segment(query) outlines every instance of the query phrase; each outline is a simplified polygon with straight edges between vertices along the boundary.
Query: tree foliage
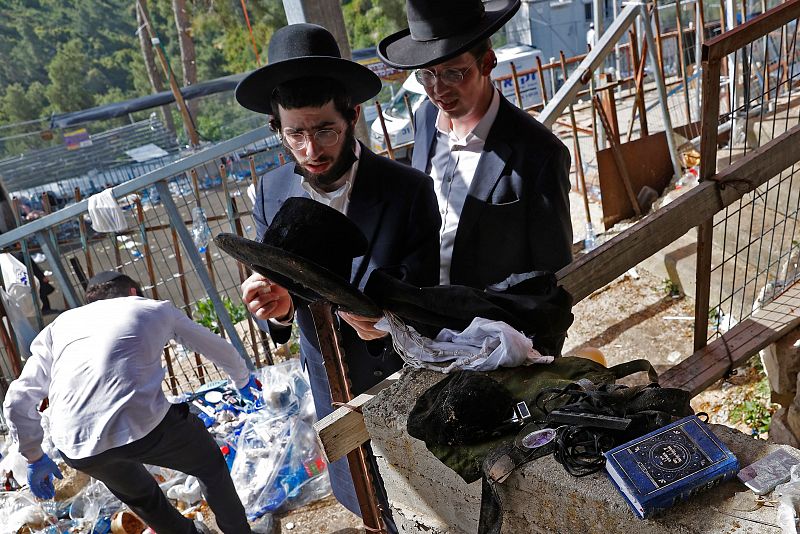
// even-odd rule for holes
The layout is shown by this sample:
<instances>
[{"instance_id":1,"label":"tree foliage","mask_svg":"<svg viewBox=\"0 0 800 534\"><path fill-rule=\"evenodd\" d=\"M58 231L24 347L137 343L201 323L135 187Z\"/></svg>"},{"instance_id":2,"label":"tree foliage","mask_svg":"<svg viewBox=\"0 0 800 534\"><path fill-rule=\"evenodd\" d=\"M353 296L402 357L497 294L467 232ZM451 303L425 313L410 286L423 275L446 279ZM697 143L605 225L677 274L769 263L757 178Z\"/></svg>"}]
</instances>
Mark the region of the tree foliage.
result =
<instances>
[{"instance_id":1,"label":"tree foliage","mask_svg":"<svg viewBox=\"0 0 800 534\"><path fill-rule=\"evenodd\" d=\"M55 113L62 113L136 97L152 93L137 35L136 0L0 0L0 55L0 125L43 119ZM185 0L191 28L190 34L195 43L198 82L250 70L258 66L250 34L245 23L241 0ZM352 49L374 46L381 37L405 27L404 0L343 0L343 12ZM261 65L268 61L268 42L274 31L287 23L282 0L245 0ZM147 4L153 24L173 71L181 83L180 51L171 0L148 0ZM197 122L207 128L206 139L226 134L224 109L210 105L206 117L198 117ZM13 147L24 147L26 142L14 140Z\"/></svg>"}]
</instances>

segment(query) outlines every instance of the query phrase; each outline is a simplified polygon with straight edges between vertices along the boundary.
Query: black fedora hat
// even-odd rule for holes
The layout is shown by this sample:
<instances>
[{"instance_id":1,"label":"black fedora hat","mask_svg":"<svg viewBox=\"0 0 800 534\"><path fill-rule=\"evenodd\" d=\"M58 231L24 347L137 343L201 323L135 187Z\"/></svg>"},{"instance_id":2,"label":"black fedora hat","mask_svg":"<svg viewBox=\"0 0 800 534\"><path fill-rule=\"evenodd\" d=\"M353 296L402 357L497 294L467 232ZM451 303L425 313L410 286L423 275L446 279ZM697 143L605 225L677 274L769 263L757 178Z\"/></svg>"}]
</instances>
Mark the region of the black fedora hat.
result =
<instances>
[{"instance_id":1,"label":"black fedora hat","mask_svg":"<svg viewBox=\"0 0 800 534\"><path fill-rule=\"evenodd\" d=\"M386 37L377 45L378 54L385 63L396 68L405 69L421 68L446 61L469 50L482 40L491 36L516 13L521 4L519 0L407 0L406 5L409 28Z\"/></svg>"},{"instance_id":2,"label":"black fedora hat","mask_svg":"<svg viewBox=\"0 0 800 534\"><path fill-rule=\"evenodd\" d=\"M288 25L277 30L270 39L268 56L269 64L251 73L238 84L235 91L235 96L240 105L253 111L268 114L272 113L270 98L275 87L288 81L312 76L333 78L344 86L355 105L373 98L381 89L381 82L379 77L366 67L350 60L342 59L339 48L332 34L326 29L317 25L303 23Z\"/></svg>"},{"instance_id":3,"label":"black fedora hat","mask_svg":"<svg viewBox=\"0 0 800 534\"><path fill-rule=\"evenodd\" d=\"M338 305L343 309L361 315L375 317L382 315L381 310L356 287L349 282L354 258L364 255L368 246L367 239L354 222L336 210L313 200L303 197L294 197L286 200L273 219L260 242L227 233L218 234L214 239L217 246L240 262L246 264L254 271L285 287L291 294L309 302L324 299Z\"/></svg>"}]
</instances>

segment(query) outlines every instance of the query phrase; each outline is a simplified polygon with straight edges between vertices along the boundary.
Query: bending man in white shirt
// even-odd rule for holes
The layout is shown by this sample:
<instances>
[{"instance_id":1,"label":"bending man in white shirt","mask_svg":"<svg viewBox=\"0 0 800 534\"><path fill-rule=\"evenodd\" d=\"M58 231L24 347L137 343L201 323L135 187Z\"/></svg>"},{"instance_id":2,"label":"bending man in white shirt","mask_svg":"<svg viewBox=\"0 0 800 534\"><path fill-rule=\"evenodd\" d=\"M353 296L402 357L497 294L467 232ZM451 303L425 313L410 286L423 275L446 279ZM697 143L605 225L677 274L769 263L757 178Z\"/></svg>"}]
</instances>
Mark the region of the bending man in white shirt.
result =
<instances>
[{"instance_id":1,"label":"bending man in white shirt","mask_svg":"<svg viewBox=\"0 0 800 534\"><path fill-rule=\"evenodd\" d=\"M108 270L92 278L86 288L87 305L64 312L38 335L31 346L31 354L19 378L11 384L3 405L13 440L18 441L20 453L28 460L28 482L35 496L46 499L54 496L52 478L61 476L57 465L43 452L41 418L37 408L44 398L49 398L50 435L66 464L99 480L159 534L195 534L199 527L180 514L169 502L143 463L174 469L198 477L204 495L215 514L218 525L225 534L250 533L250 529L221 452L201 421L190 413L186 403L170 405L162 390L164 371L161 358L164 345L172 338L213 361L227 372L245 397L252 399L254 381L244 361L228 342L196 323L169 302L143 298L139 284L124 274Z\"/></svg>"}]
</instances>

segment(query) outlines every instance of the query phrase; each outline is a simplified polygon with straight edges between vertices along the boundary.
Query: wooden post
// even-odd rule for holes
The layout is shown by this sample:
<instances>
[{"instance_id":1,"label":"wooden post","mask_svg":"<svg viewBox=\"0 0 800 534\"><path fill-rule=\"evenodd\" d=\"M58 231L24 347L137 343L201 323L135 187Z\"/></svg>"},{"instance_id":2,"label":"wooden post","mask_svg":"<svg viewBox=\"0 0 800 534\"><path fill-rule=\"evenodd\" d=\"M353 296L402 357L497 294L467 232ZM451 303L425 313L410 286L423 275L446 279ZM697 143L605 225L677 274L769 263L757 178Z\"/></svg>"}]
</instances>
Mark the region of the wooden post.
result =
<instances>
[{"instance_id":1,"label":"wooden post","mask_svg":"<svg viewBox=\"0 0 800 534\"><path fill-rule=\"evenodd\" d=\"M647 47L646 39L642 45L641 56L638 50L638 36L634 25L632 27L630 33L632 55L634 59L634 69L635 75L634 86L635 104L638 110L642 138L649 135L644 99L643 78L646 61ZM632 129L633 117L630 128L627 136L629 141L632 134Z\"/></svg>"},{"instance_id":2,"label":"wooden post","mask_svg":"<svg viewBox=\"0 0 800 534\"><path fill-rule=\"evenodd\" d=\"M349 383L347 366L340 336L334 321L331 303L325 301L317 301L309 306L317 333L319 345L329 382L332 401L336 403L346 403L353 399ZM347 457L364 525L367 531L386 533L378 507L375 490L370 474L367 461L367 451L363 445L347 454Z\"/></svg>"},{"instance_id":3,"label":"wooden post","mask_svg":"<svg viewBox=\"0 0 800 534\"><path fill-rule=\"evenodd\" d=\"M545 83L541 60L539 54L536 57L537 68L537 72L541 91L542 95L542 99L544 104L548 104L548 98Z\"/></svg>"},{"instance_id":4,"label":"wooden post","mask_svg":"<svg viewBox=\"0 0 800 534\"><path fill-rule=\"evenodd\" d=\"M415 132L416 132L414 116L411 104L409 98L408 93L404 91L403 96L403 100L409 117L410 123L412 130L412 136L415 136ZM380 114L380 109L378 109L378 113Z\"/></svg>"},{"instance_id":5,"label":"wooden post","mask_svg":"<svg viewBox=\"0 0 800 534\"><path fill-rule=\"evenodd\" d=\"M613 136L617 144L621 143L616 103L613 90L609 87L614 80L612 74L603 73L599 75L603 85L599 96L604 109L604 114L609 123L605 127L606 135Z\"/></svg>"},{"instance_id":6,"label":"wooden post","mask_svg":"<svg viewBox=\"0 0 800 534\"><path fill-rule=\"evenodd\" d=\"M647 50L648 46L647 41L643 42L641 60L637 67L635 79L635 105L639 116L641 131L641 137L649 136L648 125L646 117L646 109L644 103L644 76L646 61ZM633 127L635 122L635 117L632 115L627 133L627 141L631 141Z\"/></svg>"},{"instance_id":7,"label":"wooden post","mask_svg":"<svg viewBox=\"0 0 800 534\"><path fill-rule=\"evenodd\" d=\"M385 120L383 116L381 107L379 102L375 101L375 105L378 111L378 119L380 123L384 137L384 141L389 158L393 160L395 159L390 137L385 124Z\"/></svg>"},{"instance_id":8,"label":"wooden post","mask_svg":"<svg viewBox=\"0 0 800 534\"><path fill-rule=\"evenodd\" d=\"M188 137L192 147L199 147L199 137L194 126L192 119L176 80L174 74L167 61L163 48L152 24L150 16L148 11L142 3L137 1L137 6L144 21L152 43L156 51L163 70L168 79L170 87L180 111Z\"/></svg>"},{"instance_id":9,"label":"wooden post","mask_svg":"<svg viewBox=\"0 0 800 534\"><path fill-rule=\"evenodd\" d=\"M720 79L722 60L703 61L703 113L701 121L701 143L700 180L704 182L716 174L717 138L718 134ZM696 286L695 309L694 349L698 350L707 344L707 340L710 299L710 292L713 234L713 216L698 227L697 238Z\"/></svg>"},{"instance_id":10,"label":"wooden post","mask_svg":"<svg viewBox=\"0 0 800 534\"><path fill-rule=\"evenodd\" d=\"M137 219L144 252L144 257L148 274L148 279L151 285L151 294L153 299L158 300L159 298L157 282L155 275L147 233L145 226L144 217L141 201L138 197L134 200L137 214ZM173 395L178 395L178 385L171 356L168 347L164 346L163 350L164 358L169 379L170 389Z\"/></svg>"},{"instance_id":11,"label":"wooden post","mask_svg":"<svg viewBox=\"0 0 800 534\"><path fill-rule=\"evenodd\" d=\"M688 78L684 62L684 52L683 29L681 9L681 5L680 0L675 0L676 12L676 19L678 32L677 39L678 39L679 71L683 81L683 89L685 109L687 119L686 124L690 124L692 120L690 108Z\"/></svg>"},{"instance_id":12,"label":"wooden post","mask_svg":"<svg viewBox=\"0 0 800 534\"><path fill-rule=\"evenodd\" d=\"M660 23L658 4L658 0L654 0L654 5L653 14L655 26L655 38L658 62L658 67L662 80L666 80L663 63L663 50ZM650 22L644 21L645 25Z\"/></svg>"},{"instance_id":13,"label":"wooden post","mask_svg":"<svg viewBox=\"0 0 800 534\"><path fill-rule=\"evenodd\" d=\"M612 130L602 105L599 98L595 97L594 104L603 127L606 131L612 153L627 194L636 215L641 217L642 213L635 193L633 190L629 175L625 163L618 145L617 139Z\"/></svg>"},{"instance_id":14,"label":"wooden post","mask_svg":"<svg viewBox=\"0 0 800 534\"><path fill-rule=\"evenodd\" d=\"M515 95L519 109L524 109L520 89L519 82L517 76L517 71L515 66L513 62L510 63L511 74L513 82Z\"/></svg>"},{"instance_id":15,"label":"wooden post","mask_svg":"<svg viewBox=\"0 0 800 534\"><path fill-rule=\"evenodd\" d=\"M579 181L583 197L583 201L586 219L588 228L591 228L592 223L588 195L583 168L582 156L576 126L576 121L574 111L574 107L571 103L568 108L572 130L572 134L575 156L576 171ZM565 56L563 50L560 53L561 69L566 80L567 72Z\"/></svg>"}]
</instances>

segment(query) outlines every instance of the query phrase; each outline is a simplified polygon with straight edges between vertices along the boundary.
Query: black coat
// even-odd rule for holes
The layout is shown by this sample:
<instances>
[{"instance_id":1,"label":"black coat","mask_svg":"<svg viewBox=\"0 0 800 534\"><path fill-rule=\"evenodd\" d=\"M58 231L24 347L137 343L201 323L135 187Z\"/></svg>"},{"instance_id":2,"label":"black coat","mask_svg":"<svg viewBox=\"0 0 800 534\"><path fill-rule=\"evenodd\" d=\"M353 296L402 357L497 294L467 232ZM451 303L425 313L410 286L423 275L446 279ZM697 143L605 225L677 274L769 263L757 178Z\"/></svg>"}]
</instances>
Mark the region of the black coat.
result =
<instances>
[{"instance_id":1,"label":"black coat","mask_svg":"<svg viewBox=\"0 0 800 534\"><path fill-rule=\"evenodd\" d=\"M527 113L514 106L501 95L498 114L490 130L460 217L453 250L450 277L450 283L480 288L503 281L512 273L524 273L537 270L554 272L571 262L572 230L569 207L569 183L570 153L556 136ZM427 100L415 114L415 146L411 166L429 173L435 139L437 108Z\"/></svg>"}]
</instances>

